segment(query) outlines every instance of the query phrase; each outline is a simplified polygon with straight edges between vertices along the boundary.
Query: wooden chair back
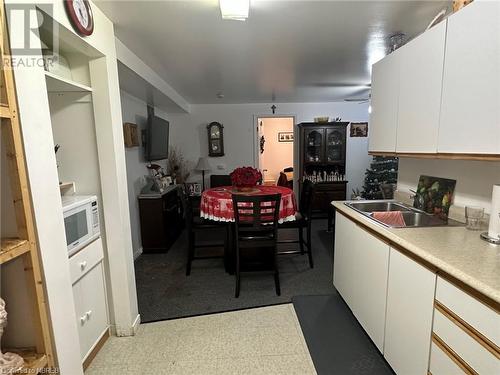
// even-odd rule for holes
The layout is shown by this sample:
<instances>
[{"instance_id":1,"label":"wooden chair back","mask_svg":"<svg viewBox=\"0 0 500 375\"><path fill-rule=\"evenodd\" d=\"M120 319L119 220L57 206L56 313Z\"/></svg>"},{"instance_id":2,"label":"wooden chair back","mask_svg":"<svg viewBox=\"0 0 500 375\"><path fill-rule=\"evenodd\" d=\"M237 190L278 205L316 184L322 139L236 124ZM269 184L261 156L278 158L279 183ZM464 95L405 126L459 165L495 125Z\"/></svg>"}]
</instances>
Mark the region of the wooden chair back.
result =
<instances>
[{"instance_id":1,"label":"wooden chair back","mask_svg":"<svg viewBox=\"0 0 500 375\"><path fill-rule=\"evenodd\" d=\"M229 175L217 175L214 174L210 175L210 187L212 188L224 186L231 186L232 184L231 179Z\"/></svg>"},{"instance_id":2,"label":"wooden chair back","mask_svg":"<svg viewBox=\"0 0 500 375\"><path fill-rule=\"evenodd\" d=\"M310 219L312 214L312 203L314 196L315 186L316 185L307 179L303 182L299 202L299 211L304 218Z\"/></svg>"},{"instance_id":3,"label":"wooden chair back","mask_svg":"<svg viewBox=\"0 0 500 375\"><path fill-rule=\"evenodd\" d=\"M233 194L232 197L236 228L236 234L242 234L251 232L257 236L264 235L268 236L270 235L276 238L281 198L281 194L261 195L251 196L240 194Z\"/></svg>"}]
</instances>

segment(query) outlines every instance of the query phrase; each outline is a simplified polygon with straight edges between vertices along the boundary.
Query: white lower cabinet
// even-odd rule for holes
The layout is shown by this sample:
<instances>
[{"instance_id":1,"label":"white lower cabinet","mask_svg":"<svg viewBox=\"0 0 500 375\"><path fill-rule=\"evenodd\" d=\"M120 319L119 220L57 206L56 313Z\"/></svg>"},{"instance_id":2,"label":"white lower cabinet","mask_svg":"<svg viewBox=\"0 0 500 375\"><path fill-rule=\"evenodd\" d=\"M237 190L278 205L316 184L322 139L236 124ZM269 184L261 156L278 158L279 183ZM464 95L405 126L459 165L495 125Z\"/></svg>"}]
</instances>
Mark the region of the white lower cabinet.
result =
<instances>
[{"instance_id":1,"label":"white lower cabinet","mask_svg":"<svg viewBox=\"0 0 500 375\"><path fill-rule=\"evenodd\" d=\"M432 328L436 275L397 250L391 248L389 262L389 269L384 350L384 356L397 374L420 375L427 375Z\"/></svg>"},{"instance_id":2,"label":"white lower cabinet","mask_svg":"<svg viewBox=\"0 0 500 375\"><path fill-rule=\"evenodd\" d=\"M445 353L444 349L443 349L433 342L431 347L430 364L429 369L429 373L433 375L464 375L464 371L460 367L455 361L451 359L449 355Z\"/></svg>"},{"instance_id":3,"label":"white lower cabinet","mask_svg":"<svg viewBox=\"0 0 500 375\"><path fill-rule=\"evenodd\" d=\"M354 315L380 351L383 351L386 301L389 254L389 245L371 235L353 222L337 213L336 220L335 254L334 269L334 285L350 307Z\"/></svg>"},{"instance_id":4,"label":"white lower cabinet","mask_svg":"<svg viewBox=\"0 0 500 375\"><path fill-rule=\"evenodd\" d=\"M90 263L84 259L95 259L95 253L100 251L102 255L102 243L98 240L82 250L70 259L70 267L75 270L85 268L85 272L73 283L73 295L80 341L81 357L83 362L98 341L109 328L106 297L102 258L89 269L82 266ZM79 268L75 267L74 262L79 264Z\"/></svg>"}]
</instances>

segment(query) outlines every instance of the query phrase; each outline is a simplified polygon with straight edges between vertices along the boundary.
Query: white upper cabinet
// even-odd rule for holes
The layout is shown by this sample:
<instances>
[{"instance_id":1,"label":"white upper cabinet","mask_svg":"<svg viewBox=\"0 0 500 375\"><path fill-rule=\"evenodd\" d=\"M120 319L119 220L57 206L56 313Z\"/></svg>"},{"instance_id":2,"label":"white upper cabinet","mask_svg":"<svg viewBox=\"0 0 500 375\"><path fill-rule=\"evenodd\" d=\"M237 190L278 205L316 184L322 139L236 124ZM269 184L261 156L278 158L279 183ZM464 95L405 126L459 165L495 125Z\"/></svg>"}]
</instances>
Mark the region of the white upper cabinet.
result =
<instances>
[{"instance_id":1,"label":"white upper cabinet","mask_svg":"<svg viewBox=\"0 0 500 375\"><path fill-rule=\"evenodd\" d=\"M475 1L449 18L447 35L443 82L442 104L438 146L438 152L447 153L469 153L500 154L500 1Z\"/></svg>"},{"instance_id":2,"label":"white upper cabinet","mask_svg":"<svg viewBox=\"0 0 500 375\"><path fill-rule=\"evenodd\" d=\"M441 94L446 32L446 22L441 22L398 50L400 54L400 67L397 139L396 152L421 153L435 153L437 149L438 132L441 101Z\"/></svg>"},{"instance_id":3,"label":"white upper cabinet","mask_svg":"<svg viewBox=\"0 0 500 375\"><path fill-rule=\"evenodd\" d=\"M398 114L399 80L399 70L400 64L399 51L395 51L380 61L373 65L372 71L371 113L370 118L369 151L378 152L395 152L396 148L396 141Z\"/></svg>"}]
</instances>

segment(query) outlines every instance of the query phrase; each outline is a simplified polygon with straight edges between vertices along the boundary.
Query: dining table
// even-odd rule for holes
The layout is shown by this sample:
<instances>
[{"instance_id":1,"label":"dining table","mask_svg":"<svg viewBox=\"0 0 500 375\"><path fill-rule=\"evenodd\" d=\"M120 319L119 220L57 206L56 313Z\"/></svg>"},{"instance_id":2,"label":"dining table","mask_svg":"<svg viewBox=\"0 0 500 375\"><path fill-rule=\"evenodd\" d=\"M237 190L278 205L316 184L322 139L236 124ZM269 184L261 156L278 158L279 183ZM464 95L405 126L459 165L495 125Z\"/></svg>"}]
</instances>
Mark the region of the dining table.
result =
<instances>
[{"instance_id":1,"label":"dining table","mask_svg":"<svg viewBox=\"0 0 500 375\"><path fill-rule=\"evenodd\" d=\"M279 186L258 185L244 191L242 191L232 186L226 186L207 189L202 192L200 206L200 217L206 220L227 223L228 236L227 243L224 254L224 261L226 272L231 274L234 273L235 261L235 245L234 241L235 235L234 233L235 229L234 225L235 219L232 198L233 194L253 195L258 195L281 194L280 208L277 222L282 223L296 220L297 204L293 190L286 187Z\"/></svg>"}]
</instances>

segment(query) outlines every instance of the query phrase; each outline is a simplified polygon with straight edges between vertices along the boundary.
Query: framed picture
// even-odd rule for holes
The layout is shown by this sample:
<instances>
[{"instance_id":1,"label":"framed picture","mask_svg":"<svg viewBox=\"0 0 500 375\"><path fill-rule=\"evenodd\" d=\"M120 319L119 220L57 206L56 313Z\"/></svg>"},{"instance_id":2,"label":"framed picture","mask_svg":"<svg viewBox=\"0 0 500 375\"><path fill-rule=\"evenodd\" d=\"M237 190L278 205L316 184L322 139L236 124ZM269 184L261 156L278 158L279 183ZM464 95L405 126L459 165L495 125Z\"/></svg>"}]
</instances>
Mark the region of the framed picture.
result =
<instances>
[{"instance_id":1,"label":"framed picture","mask_svg":"<svg viewBox=\"0 0 500 375\"><path fill-rule=\"evenodd\" d=\"M187 193L188 191L189 196L200 196L202 191L200 183L186 183Z\"/></svg>"},{"instance_id":2,"label":"framed picture","mask_svg":"<svg viewBox=\"0 0 500 375\"><path fill-rule=\"evenodd\" d=\"M293 142L294 140L294 136L293 132L278 132L278 142Z\"/></svg>"},{"instance_id":3,"label":"framed picture","mask_svg":"<svg viewBox=\"0 0 500 375\"><path fill-rule=\"evenodd\" d=\"M366 122L362 122L358 123L351 123L350 126L350 137L367 137L368 135L368 123Z\"/></svg>"},{"instance_id":4,"label":"framed picture","mask_svg":"<svg viewBox=\"0 0 500 375\"><path fill-rule=\"evenodd\" d=\"M129 148L131 147L135 147L139 146L139 142L138 127L136 124L130 123L124 123L123 125L124 139L125 147Z\"/></svg>"}]
</instances>

